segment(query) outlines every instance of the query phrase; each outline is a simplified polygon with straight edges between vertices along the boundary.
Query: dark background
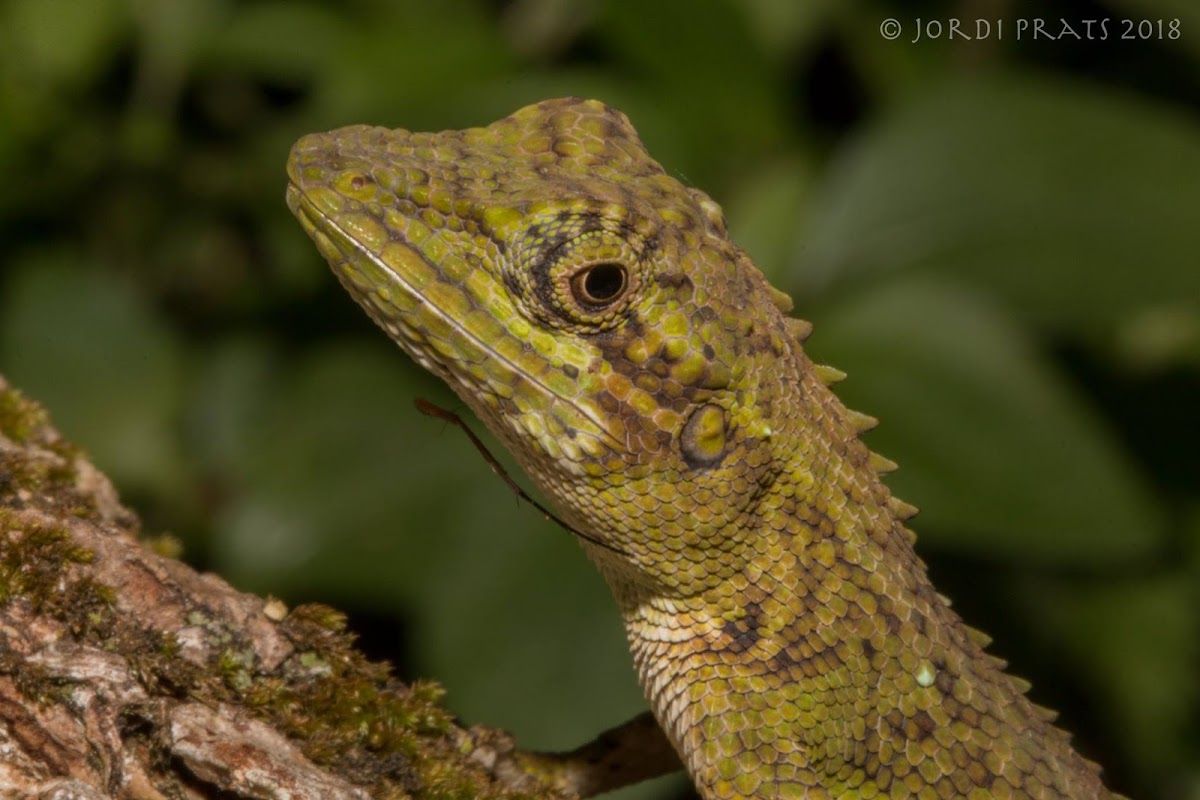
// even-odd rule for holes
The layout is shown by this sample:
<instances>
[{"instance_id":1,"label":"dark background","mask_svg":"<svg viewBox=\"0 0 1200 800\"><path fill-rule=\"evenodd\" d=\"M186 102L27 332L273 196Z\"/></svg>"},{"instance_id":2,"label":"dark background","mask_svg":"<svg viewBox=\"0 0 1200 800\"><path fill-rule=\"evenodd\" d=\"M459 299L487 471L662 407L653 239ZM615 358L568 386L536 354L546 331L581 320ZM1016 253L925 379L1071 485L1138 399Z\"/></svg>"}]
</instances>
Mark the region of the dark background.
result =
<instances>
[{"instance_id":1,"label":"dark background","mask_svg":"<svg viewBox=\"0 0 1200 800\"><path fill-rule=\"evenodd\" d=\"M343 294L282 203L286 149L301 134L361 121L422 130L485 124L539 98L569 94L599 97L625 110L666 169L724 205L735 237L816 326L809 352L850 373L841 397L884 421L867 441L902 465L891 486L924 511L914 524L935 582L1011 663L1123 792L1142 798L1200 798L1200 127L1200 8L1192 0L912 3L773 0L312 2L205 0L5 0L0 18L0 371L49 408L56 422L112 476L152 533L175 533L192 563L221 573L246 590L347 608L369 651L394 661L403 677L436 676L464 720L508 726L529 746L567 747L643 708L608 592L571 539L514 499L459 433L414 412L415 395L457 408L457 400L400 355ZM1105 40L1018 36L1018 21L1042 17L1049 34L1108 18ZM947 38L950 17L974 35L976 18L994 23L988 39ZM943 23L942 37L913 42L918 17ZM682 780L653 783L642 796L683 796ZM896 42L879 32L890 16L904 29Z\"/></svg>"}]
</instances>

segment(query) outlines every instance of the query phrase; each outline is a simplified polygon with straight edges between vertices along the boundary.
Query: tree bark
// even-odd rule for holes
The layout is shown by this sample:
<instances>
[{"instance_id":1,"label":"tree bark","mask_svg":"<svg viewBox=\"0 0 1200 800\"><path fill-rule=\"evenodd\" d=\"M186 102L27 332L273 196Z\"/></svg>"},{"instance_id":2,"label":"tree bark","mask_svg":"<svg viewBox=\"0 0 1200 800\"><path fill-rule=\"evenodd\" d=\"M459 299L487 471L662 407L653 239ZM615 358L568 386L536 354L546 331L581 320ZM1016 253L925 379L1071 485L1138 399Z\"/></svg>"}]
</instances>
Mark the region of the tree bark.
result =
<instances>
[{"instance_id":1,"label":"tree bark","mask_svg":"<svg viewBox=\"0 0 1200 800\"><path fill-rule=\"evenodd\" d=\"M0 798L273 798L510 797L562 797L525 779L516 788L493 776L495 762L512 749L504 733L481 727L463 730L437 702L441 691L433 684L405 685L357 652L338 611L314 604L289 610L280 602L239 592L215 575L201 574L166 554L169 542L142 539L136 515L122 506L109 480L51 427L44 412L0 378Z\"/></svg>"}]
</instances>

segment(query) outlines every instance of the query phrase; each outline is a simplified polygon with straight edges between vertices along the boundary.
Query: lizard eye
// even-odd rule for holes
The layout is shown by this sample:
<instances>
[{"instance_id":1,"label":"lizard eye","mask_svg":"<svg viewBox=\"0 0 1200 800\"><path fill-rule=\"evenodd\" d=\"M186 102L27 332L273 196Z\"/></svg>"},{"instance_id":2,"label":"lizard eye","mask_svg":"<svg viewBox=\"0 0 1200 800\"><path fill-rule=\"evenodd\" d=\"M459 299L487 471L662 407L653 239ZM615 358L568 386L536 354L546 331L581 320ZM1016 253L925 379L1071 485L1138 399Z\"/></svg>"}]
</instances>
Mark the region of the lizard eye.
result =
<instances>
[{"instance_id":1,"label":"lizard eye","mask_svg":"<svg viewBox=\"0 0 1200 800\"><path fill-rule=\"evenodd\" d=\"M516 257L505 261L510 274L507 283L531 315L550 325L587 334L613 329L629 318L630 308L641 294L649 267L645 238L630 226L594 215L573 215L560 212L526 228L509 251Z\"/></svg>"},{"instance_id":2,"label":"lizard eye","mask_svg":"<svg viewBox=\"0 0 1200 800\"><path fill-rule=\"evenodd\" d=\"M625 267L616 263L604 262L589 265L575 274L570 281L571 290L576 301L585 306L596 308L607 306L620 298L628 284L628 275Z\"/></svg>"}]
</instances>

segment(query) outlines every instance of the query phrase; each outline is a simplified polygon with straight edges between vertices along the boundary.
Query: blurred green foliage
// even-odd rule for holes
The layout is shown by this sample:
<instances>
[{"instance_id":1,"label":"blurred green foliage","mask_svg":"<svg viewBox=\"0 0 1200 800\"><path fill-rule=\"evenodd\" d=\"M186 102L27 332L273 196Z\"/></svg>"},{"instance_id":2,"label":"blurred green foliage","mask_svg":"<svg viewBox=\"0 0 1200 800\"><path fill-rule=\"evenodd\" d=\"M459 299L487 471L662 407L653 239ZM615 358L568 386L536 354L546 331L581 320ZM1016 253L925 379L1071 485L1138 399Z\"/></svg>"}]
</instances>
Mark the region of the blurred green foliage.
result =
<instances>
[{"instance_id":1,"label":"blurred green foliage","mask_svg":"<svg viewBox=\"0 0 1200 800\"><path fill-rule=\"evenodd\" d=\"M626 111L666 169L725 204L734 235L817 326L810 352L850 373L841 396L884 421L869 442L902 464L891 485L924 511L916 526L935 581L1033 685L1120 789L1143 798L1200 797L1200 129L1200 8L1186 0L1075 0L1054 5L1012 1L908 4L822 0L497 1L6 0L0 7L0 371L48 406L62 430L88 449L155 529L183 536L191 559L252 591L335 603L354 611L368 647L395 660L404 674L438 677L465 719L509 726L530 746L567 747L643 707L607 591L572 541L513 498L461 436L412 410L418 394L457 408L448 392L393 350L339 290L281 202L287 146L303 133L360 121L425 130L485 124L541 97L570 94L600 97ZM1110 19L1108 41L1017 39L1018 18ZM1005 19L1004 38L911 41L917 20ZM1121 41L1123 18L1166 20L1164 39ZM685 792L677 779L641 790L643 797ZM879 34L889 16L906 29L896 42Z\"/></svg>"}]
</instances>

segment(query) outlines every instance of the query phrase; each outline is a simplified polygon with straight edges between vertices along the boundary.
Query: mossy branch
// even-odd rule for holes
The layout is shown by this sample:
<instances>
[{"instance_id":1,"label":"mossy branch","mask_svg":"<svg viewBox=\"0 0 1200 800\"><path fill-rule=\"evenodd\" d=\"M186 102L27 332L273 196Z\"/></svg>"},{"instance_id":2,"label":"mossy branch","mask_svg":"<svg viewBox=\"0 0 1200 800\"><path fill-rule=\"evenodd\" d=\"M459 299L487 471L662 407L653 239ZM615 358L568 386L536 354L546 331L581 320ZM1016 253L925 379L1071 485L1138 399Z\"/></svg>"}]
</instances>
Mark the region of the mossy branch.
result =
<instances>
[{"instance_id":1,"label":"mossy branch","mask_svg":"<svg viewBox=\"0 0 1200 800\"><path fill-rule=\"evenodd\" d=\"M44 411L0 378L0 796L51 798L462 798L563 797L544 787L511 785L493 775L495 759L512 749L507 735L487 728L462 729L439 704L440 689L432 683L406 685L356 651L341 614L324 606L307 605L288 610L281 602L238 592L214 574L201 575L162 551L162 544L141 538L137 516L121 505L109 480L52 428Z\"/></svg>"}]
</instances>

